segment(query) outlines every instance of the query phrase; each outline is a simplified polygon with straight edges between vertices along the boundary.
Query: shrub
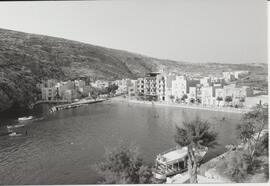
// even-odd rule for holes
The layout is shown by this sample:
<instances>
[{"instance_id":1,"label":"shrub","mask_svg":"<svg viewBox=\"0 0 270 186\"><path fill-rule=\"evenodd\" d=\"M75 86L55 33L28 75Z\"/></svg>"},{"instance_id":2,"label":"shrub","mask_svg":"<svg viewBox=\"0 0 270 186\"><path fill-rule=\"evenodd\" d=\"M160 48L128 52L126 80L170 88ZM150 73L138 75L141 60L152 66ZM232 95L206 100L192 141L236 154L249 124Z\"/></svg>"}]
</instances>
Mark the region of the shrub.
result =
<instances>
[{"instance_id":1,"label":"shrub","mask_svg":"<svg viewBox=\"0 0 270 186\"><path fill-rule=\"evenodd\" d=\"M142 184L151 183L152 173L150 167L146 165L143 161L143 159L139 157L138 148L134 146L128 147L123 145L119 145L119 146L110 151L108 149L102 161L94 166L97 171L103 178L103 183L116 184Z\"/></svg>"}]
</instances>

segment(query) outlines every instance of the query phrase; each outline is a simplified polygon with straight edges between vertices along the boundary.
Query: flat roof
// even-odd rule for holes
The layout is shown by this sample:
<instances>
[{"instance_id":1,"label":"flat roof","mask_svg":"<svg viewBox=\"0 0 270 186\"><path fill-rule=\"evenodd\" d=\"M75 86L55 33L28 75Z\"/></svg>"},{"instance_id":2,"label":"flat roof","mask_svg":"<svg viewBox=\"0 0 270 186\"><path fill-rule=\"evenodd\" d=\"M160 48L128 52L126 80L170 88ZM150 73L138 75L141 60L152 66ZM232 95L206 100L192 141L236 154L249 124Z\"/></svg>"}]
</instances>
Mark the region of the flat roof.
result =
<instances>
[{"instance_id":1,"label":"flat roof","mask_svg":"<svg viewBox=\"0 0 270 186\"><path fill-rule=\"evenodd\" d=\"M187 147L182 147L184 148L176 149L174 150L166 153L161 156L164 158L165 158L165 162L175 161L176 160L184 158L188 153L188 151Z\"/></svg>"}]
</instances>

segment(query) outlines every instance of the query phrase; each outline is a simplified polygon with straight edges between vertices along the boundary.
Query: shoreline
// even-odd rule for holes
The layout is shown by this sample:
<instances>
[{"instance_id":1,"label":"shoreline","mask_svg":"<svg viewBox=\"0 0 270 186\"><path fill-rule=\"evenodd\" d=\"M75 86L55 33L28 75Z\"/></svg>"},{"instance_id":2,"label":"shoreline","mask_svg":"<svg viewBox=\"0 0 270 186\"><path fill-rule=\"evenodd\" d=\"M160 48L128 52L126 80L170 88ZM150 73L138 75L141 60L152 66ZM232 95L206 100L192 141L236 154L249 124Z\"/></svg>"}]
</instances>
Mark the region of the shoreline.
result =
<instances>
[{"instance_id":1,"label":"shoreline","mask_svg":"<svg viewBox=\"0 0 270 186\"><path fill-rule=\"evenodd\" d=\"M214 107L208 106L210 107L205 106L181 104L164 102L158 102L142 101L134 100L127 98L114 97L114 98L109 99L114 102L123 102L135 104L141 104L157 106L163 106L174 107L190 109L197 110L203 110L219 112L226 112L230 113L243 114L251 110L249 109L244 109L228 108L224 107L222 108Z\"/></svg>"}]
</instances>

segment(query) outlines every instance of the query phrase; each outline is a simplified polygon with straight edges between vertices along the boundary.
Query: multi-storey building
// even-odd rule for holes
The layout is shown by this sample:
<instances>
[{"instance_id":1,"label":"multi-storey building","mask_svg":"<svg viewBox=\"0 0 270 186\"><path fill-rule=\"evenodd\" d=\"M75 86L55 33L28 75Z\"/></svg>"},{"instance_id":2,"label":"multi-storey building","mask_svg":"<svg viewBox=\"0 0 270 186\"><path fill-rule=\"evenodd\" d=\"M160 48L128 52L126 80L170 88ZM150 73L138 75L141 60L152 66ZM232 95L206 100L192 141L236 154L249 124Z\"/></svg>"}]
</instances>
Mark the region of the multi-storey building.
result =
<instances>
[{"instance_id":1,"label":"multi-storey building","mask_svg":"<svg viewBox=\"0 0 270 186\"><path fill-rule=\"evenodd\" d=\"M244 98L249 97L253 95L253 92L251 88L246 86L240 87L236 87L235 83L230 85L224 86L224 92L225 96L229 96L233 98L234 101L239 101L237 100L246 99Z\"/></svg>"},{"instance_id":2,"label":"multi-storey building","mask_svg":"<svg viewBox=\"0 0 270 186\"><path fill-rule=\"evenodd\" d=\"M101 80L97 80L97 81L90 83L92 87L99 88L99 89L103 89L109 86L109 82L107 81Z\"/></svg>"},{"instance_id":3,"label":"multi-storey building","mask_svg":"<svg viewBox=\"0 0 270 186\"><path fill-rule=\"evenodd\" d=\"M74 83L75 88L80 92L83 93L83 91L86 85L85 81L81 80L75 80Z\"/></svg>"},{"instance_id":4,"label":"multi-storey building","mask_svg":"<svg viewBox=\"0 0 270 186\"><path fill-rule=\"evenodd\" d=\"M211 78L209 77L204 77L200 79L200 84L203 86L210 86L211 84Z\"/></svg>"},{"instance_id":5,"label":"multi-storey building","mask_svg":"<svg viewBox=\"0 0 270 186\"><path fill-rule=\"evenodd\" d=\"M202 87L201 90L201 101L203 105L211 105L213 104L214 92L214 88L213 86L210 86L206 87Z\"/></svg>"},{"instance_id":6,"label":"multi-storey building","mask_svg":"<svg viewBox=\"0 0 270 186\"><path fill-rule=\"evenodd\" d=\"M196 101L198 97L198 87L189 87L189 92L188 97L190 101L192 101L190 100Z\"/></svg>"},{"instance_id":7,"label":"multi-storey building","mask_svg":"<svg viewBox=\"0 0 270 186\"><path fill-rule=\"evenodd\" d=\"M226 82L229 82L236 79L233 72L223 72L222 75L223 73L223 77Z\"/></svg>"},{"instance_id":8,"label":"multi-storey building","mask_svg":"<svg viewBox=\"0 0 270 186\"><path fill-rule=\"evenodd\" d=\"M128 84L128 95L131 96L135 96L137 92L137 80L130 80L130 84Z\"/></svg>"},{"instance_id":9,"label":"multi-storey building","mask_svg":"<svg viewBox=\"0 0 270 186\"><path fill-rule=\"evenodd\" d=\"M165 77L162 75L157 75L156 78L156 93L159 100L165 101L165 90L166 92L165 85Z\"/></svg>"},{"instance_id":10,"label":"multi-storey building","mask_svg":"<svg viewBox=\"0 0 270 186\"><path fill-rule=\"evenodd\" d=\"M144 95L144 82L145 82L144 78L138 78L136 82L136 88L137 86L136 90L138 95Z\"/></svg>"},{"instance_id":11,"label":"multi-storey building","mask_svg":"<svg viewBox=\"0 0 270 186\"><path fill-rule=\"evenodd\" d=\"M118 88L116 91L116 94L127 94L128 92L128 87L133 86L133 81L135 80L125 79L121 79L123 80L118 80L111 82L119 87Z\"/></svg>"},{"instance_id":12,"label":"multi-storey building","mask_svg":"<svg viewBox=\"0 0 270 186\"><path fill-rule=\"evenodd\" d=\"M165 77L159 73L157 72L151 72L153 73L148 73L146 77L144 79L144 95L147 96L154 97L158 100L165 100Z\"/></svg>"},{"instance_id":13,"label":"multi-storey building","mask_svg":"<svg viewBox=\"0 0 270 186\"><path fill-rule=\"evenodd\" d=\"M57 93L57 89L54 87L50 87L52 88L41 88L42 99L45 100L55 100L56 98Z\"/></svg>"},{"instance_id":14,"label":"multi-storey building","mask_svg":"<svg viewBox=\"0 0 270 186\"><path fill-rule=\"evenodd\" d=\"M173 101L175 100L175 96L173 95L172 88L172 81L176 80L176 75L172 74L171 74L167 76L165 76L165 100L168 101Z\"/></svg>"},{"instance_id":15,"label":"multi-storey building","mask_svg":"<svg viewBox=\"0 0 270 186\"><path fill-rule=\"evenodd\" d=\"M174 95L176 99L180 99L184 96L183 95L187 94L188 90L188 87L187 80L186 76L176 76L175 80L172 81L172 95Z\"/></svg>"}]
</instances>

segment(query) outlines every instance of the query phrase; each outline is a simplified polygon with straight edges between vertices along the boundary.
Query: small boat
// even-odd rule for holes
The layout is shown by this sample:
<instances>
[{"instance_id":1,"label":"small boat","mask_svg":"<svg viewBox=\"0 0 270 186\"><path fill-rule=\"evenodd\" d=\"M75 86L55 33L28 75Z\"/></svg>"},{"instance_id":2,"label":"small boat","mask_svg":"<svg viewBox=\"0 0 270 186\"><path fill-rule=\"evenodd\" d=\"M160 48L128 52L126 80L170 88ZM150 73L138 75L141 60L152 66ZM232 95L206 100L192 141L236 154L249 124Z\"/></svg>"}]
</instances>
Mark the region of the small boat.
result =
<instances>
[{"instance_id":1,"label":"small boat","mask_svg":"<svg viewBox=\"0 0 270 186\"><path fill-rule=\"evenodd\" d=\"M33 119L33 116L28 116L30 117L23 117L17 119L20 121L25 121Z\"/></svg>"},{"instance_id":2,"label":"small boat","mask_svg":"<svg viewBox=\"0 0 270 186\"><path fill-rule=\"evenodd\" d=\"M153 175L155 179L160 180L166 180L166 178L174 175L186 172L188 168L188 147L176 147L172 149L170 149L156 156L155 165L153 171ZM201 161L207 152L208 150L207 146L206 148L202 148L196 152L195 153L196 158L197 156L198 161Z\"/></svg>"},{"instance_id":3,"label":"small boat","mask_svg":"<svg viewBox=\"0 0 270 186\"><path fill-rule=\"evenodd\" d=\"M8 124L7 129L17 128L25 126L23 124L19 124L17 125L9 125Z\"/></svg>"},{"instance_id":4,"label":"small boat","mask_svg":"<svg viewBox=\"0 0 270 186\"><path fill-rule=\"evenodd\" d=\"M8 135L12 137L15 136L21 136L23 134L19 134L15 132L12 132Z\"/></svg>"},{"instance_id":5,"label":"small boat","mask_svg":"<svg viewBox=\"0 0 270 186\"><path fill-rule=\"evenodd\" d=\"M50 110L51 113L55 112L57 110L56 107L52 107Z\"/></svg>"}]
</instances>

